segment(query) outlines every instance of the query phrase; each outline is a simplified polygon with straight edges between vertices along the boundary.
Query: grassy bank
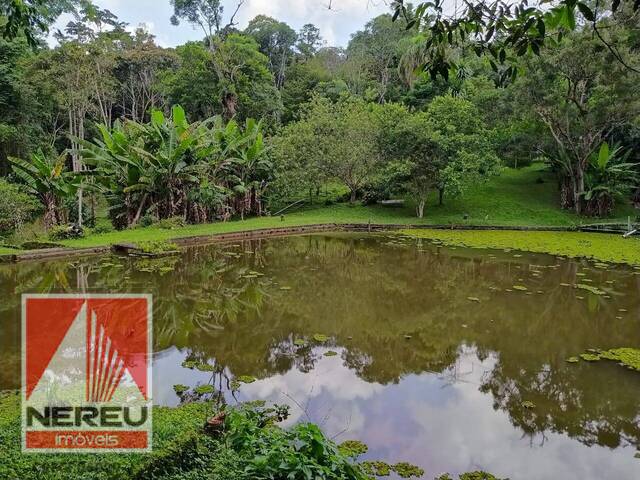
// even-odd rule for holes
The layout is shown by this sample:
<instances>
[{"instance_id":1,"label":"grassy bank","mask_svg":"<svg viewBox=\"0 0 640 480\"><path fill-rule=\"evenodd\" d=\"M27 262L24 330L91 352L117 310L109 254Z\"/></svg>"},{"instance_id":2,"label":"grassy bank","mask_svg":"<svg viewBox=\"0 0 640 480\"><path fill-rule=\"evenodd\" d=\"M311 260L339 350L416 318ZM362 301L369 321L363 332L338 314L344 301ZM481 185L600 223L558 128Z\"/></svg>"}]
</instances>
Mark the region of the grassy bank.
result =
<instances>
[{"instance_id":1,"label":"grassy bank","mask_svg":"<svg viewBox=\"0 0 640 480\"><path fill-rule=\"evenodd\" d=\"M318 203L293 212L286 213L283 217L264 217L200 225L193 225L172 229L164 229L157 226L89 235L84 238L59 242L66 246L77 248L106 246L116 243L171 239L185 237L216 234L264 228L300 226L327 223L360 223L436 225L492 225L515 226L570 226L582 223L593 223L595 219L583 218L558 208L557 190L554 178L545 169L544 165L534 165L523 169L505 169L500 175L467 191L464 196L446 200L444 205L438 207L436 198L432 198L426 210L424 219L417 219L411 207L400 208L354 205L343 203L328 205ZM628 206L620 206L611 220L626 221L628 216L634 217L639 213ZM0 247L0 254L15 254L17 250Z\"/></svg>"},{"instance_id":2,"label":"grassy bank","mask_svg":"<svg viewBox=\"0 0 640 480\"><path fill-rule=\"evenodd\" d=\"M584 233L574 232L534 232L512 231L480 231L424 230L403 230L402 233L418 238L422 238L439 241L446 245L476 248L510 249L572 257L584 257L603 262L619 263L640 266L640 237L625 239L618 235Z\"/></svg>"}]
</instances>

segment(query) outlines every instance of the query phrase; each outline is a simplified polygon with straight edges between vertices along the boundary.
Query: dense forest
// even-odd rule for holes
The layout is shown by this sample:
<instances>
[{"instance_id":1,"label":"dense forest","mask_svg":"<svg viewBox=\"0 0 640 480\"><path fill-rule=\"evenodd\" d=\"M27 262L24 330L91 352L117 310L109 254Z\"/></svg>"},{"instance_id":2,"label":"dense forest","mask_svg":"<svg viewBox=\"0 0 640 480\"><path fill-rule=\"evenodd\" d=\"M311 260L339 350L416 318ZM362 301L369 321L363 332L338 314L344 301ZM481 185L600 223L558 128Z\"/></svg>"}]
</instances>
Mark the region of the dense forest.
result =
<instances>
[{"instance_id":1,"label":"dense forest","mask_svg":"<svg viewBox=\"0 0 640 480\"><path fill-rule=\"evenodd\" d=\"M12 27L16 13L7 7L0 11L5 35L0 41L0 230L6 235L39 217L47 230L66 225L95 226L101 211L107 213L113 228L121 229L176 218L192 224L274 213L274 208L304 197L313 202L326 185L340 185L346 193L343 201L371 203L390 198L407 198L418 217L429 216L429 201L442 203L507 167L517 168L542 161L557 175L559 207L586 216L607 217L617 202L640 204L640 12L630 3L573 4L561 19L545 18L559 34L540 44L532 35L527 45L506 42L504 49L481 52L470 38L436 44L430 10L396 1L388 13L369 20L344 48L327 45L317 27L309 23L297 31L279 20L259 14L242 31L235 20L237 11L226 11L217 0L172 0L175 15L166 22L192 24L202 31L203 40L163 49L144 28L132 29L111 12L87 2L49 2L51 10L40 21L50 23L67 6L75 19L55 33L56 47L49 46L42 32L35 35ZM545 22L532 23L526 27L544 36Z\"/></svg>"}]
</instances>

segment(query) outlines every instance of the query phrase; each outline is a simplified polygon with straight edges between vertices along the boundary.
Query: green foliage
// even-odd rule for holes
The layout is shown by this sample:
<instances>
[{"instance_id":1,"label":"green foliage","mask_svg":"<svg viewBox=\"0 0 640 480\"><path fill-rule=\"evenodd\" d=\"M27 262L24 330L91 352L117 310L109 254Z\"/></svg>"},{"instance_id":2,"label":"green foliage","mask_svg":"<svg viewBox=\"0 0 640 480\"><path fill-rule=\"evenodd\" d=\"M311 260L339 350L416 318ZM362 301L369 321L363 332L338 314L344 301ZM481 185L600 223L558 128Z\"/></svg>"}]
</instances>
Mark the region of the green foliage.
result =
<instances>
[{"instance_id":1,"label":"green foliage","mask_svg":"<svg viewBox=\"0 0 640 480\"><path fill-rule=\"evenodd\" d=\"M368 451L367 445L359 441L355 440L349 440L344 442L343 442L338 446L341 453L348 457L355 458L364 454Z\"/></svg>"},{"instance_id":2,"label":"green foliage","mask_svg":"<svg viewBox=\"0 0 640 480\"><path fill-rule=\"evenodd\" d=\"M355 201L359 190L363 187L372 176L379 159L376 143L377 128L375 118L371 109L362 100L355 98L342 98L335 103L323 97L315 96L309 104L300 121L286 127L280 136L274 139L272 156L275 164L279 166L278 183L280 192L289 191L317 190L327 179L338 179L349 189L351 202Z\"/></svg>"},{"instance_id":3,"label":"green foliage","mask_svg":"<svg viewBox=\"0 0 640 480\"><path fill-rule=\"evenodd\" d=\"M21 228L25 223L30 221L34 218L35 214L41 210L40 204L36 201L34 197L24 192L20 186L0 179L0 197L2 200L0 203L0 235L5 236L13 233Z\"/></svg>"},{"instance_id":4,"label":"green foliage","mask_svg":"<svg viewBox=\"0 0 640 480\"><path fill-rule=\"evenodd\" d=\"M426 112L412 114L407 111L396 110L395 115L401 118L381 130L379 141L385 158L389 160L386 165L380 179L389 185L388 189L401 193L407 193L415 199L417 216L421 219L430 190L439 190L441 204L445 190L451 196L459 195L470 185L490 176L496 172L499 161L493 152L491 143L487 139L488 135L473 104L466 100L450 96L436 97L429 105ZM392 107L386 106L381 108L379 115L384 118L388 115L387 110Z\"/></svg>"},{"instance_id":5,"label":"green foliage","mask_svg":"<svg viewBox=\"0 0 640 480\"><path fill-rule=\"evenodd\" d=\"M630 348L614 348L616 349L590 351L579 355L580 359L590 362L595 362L601 360L608 360L613 361L624 367L628 368L629 370L640 371L640 349Z\"/></svg>"},{"instance_id":6,"label":"green foliage","mask_svg":"<svg viewBox=\"0 0 640 480\"><path fill-rule=\"evenodd\" d=\"M345 455L341 453L338 447L324 436L318 427L312 424L298 424L290 430L284 430L274 425L277 420L272 409L245 407L229 411L225 422L226 431L225 442L233 450L241 453L245 460L244 476L254 479L285 478L337 478L363 480L367 478L362 470Z\"/></svg>"},{"instance_id":7,"label":"green foliage","mask_svg":"<svg viewBox=\"0 0 640 480\"><path fill-rule=\"evenodd\" d=\"M601 234L588 236L577 232L503 231L467 231L427 230L406 230L402 232L418 238L437 240L447 245L475 248L512 249L558 255L574 258L587 258L604 261L634 265L640 265L640 250L635 240L625 239L618 235L611 235ZM581 288L587 287L592 293L603 294L601 290L588 285L582 285Z\"/></svg>"},{"instance_id":8,"label":"green foliage","mask_svg":"<svg viewBox=\"0 0 640 480\"><path fill-rule=\"evenodd\" d=\"M80 178L72 174L66 170L66 153L56 157L49 157L40 152L33 155L30 161L14 158L10 158L15 175L23 182L26 188L31 193L40 201L45 210L44 223L47 228L66 222L66 213L63 208L64 200L71 198L75 195L80 185Z\"/></svg>"},{"instance_id":9,"label":"green foliage","mask_svg":"<svg viewBox=\"0 0 640 480\"><path fill-rule=\"evenodd\" d=\"M102 137L92 143L84 141L86 162L93 166L97 184L104 193L110 205L110 214L115 226L121 228L134 225L147 216L146 223L152 218L151 213L161 220L160 228L178 228L184 220L176 220L177 216L199 224L219 215L253 213L261 209L260 196L267 185L269 165L264 156L264 148L260 123L249 119L243 128L233 120L224 125L220 118L216 117L200 122L188 123L184 109L176 105L168 119L159 111L153 111L150 124L131 121L116 122L112 129L99 125ZM238 197L244 200L234 203Z\"/></svg>"},{"instance_id":10,"label":"green foliage","mask_svg":"<svg viewBox=\"0 0 640 480\"><path fill-rule=\"evenodd\" d=\"M58 225L50 229L48 236L50 240L55 241L74 239L83 237L83 234L82 230L74 228L73 226L65 225Z\"/></svg>"},{"instance_id":11,"label":"green foliage","mask_svg":"<svg viewBox=\"0 0 640 480\"><path fill-rule=\"evenodd\" d=\"M141 252L149 254L158 254L178 251L179 247L174 243L169 242L160 240L154 241L145 241L136 243L137 247Z\"/></svg>"}]
</instances>

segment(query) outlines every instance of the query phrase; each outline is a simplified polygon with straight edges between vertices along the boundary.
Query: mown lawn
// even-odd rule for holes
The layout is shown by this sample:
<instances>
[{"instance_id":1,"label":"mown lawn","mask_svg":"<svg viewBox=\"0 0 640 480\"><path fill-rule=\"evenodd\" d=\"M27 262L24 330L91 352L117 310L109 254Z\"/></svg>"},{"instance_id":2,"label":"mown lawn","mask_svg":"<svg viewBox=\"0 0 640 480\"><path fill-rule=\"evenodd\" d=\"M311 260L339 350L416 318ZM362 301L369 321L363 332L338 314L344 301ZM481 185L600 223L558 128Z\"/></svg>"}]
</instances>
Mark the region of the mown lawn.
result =
<instances>
[{"instance_id":1,"label":"mown lawn","mask_svg":"<svg viewBox=\"0 0 640 480\"><path fill-rule=\"evenodd\" d=\"M522 169L504 169L501 174L468 190L463 196L445 200L445 204L438 207L435 195L427 207L424 219L417 219L411 207L397 208L340 203L331 205L317 204L294 211L285 213L284 217L263 217L201 225L193 225L170 230L154 226L123 231L89 235L85 238L60 242L69 247L93 247L122 242L135 242L151 240L169 240L175 238L223 233L264 228L298 226L323 223L355 223L418 224L437 225L444 224L469 225L546 226L568 226L584 223L595 223L595 219L581 218L570 212L559 209L556 182L543 165L538 164ZM626 221L628 215L634 217L640 213L629 206L623 205L617 209L613 218L605 221ZM0 254L9 254L17 251L0 247Z\"/></svg>"}]
</instances>

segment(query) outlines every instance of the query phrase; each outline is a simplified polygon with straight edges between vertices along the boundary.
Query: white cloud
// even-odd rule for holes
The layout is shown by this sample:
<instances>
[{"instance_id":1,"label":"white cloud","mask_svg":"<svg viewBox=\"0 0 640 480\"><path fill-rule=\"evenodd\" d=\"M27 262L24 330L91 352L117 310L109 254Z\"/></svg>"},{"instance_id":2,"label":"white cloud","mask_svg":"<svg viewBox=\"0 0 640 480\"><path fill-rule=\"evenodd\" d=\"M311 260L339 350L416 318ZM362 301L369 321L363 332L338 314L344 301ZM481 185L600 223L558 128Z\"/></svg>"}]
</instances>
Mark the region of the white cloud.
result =
<instances>
[{"instance_id":1,"label":"white cloud","mask_svg":"<svg viewBox=\"0 0 640 480\"><path fill-rule=\"evenodd\" d=\"M346 46L352 33L362 28L370 18L385 12L389 9L387 0L331 0L331 10L327 9L330 0L246 0L236 18L239 28L243 29L251 19L260 14L271 16L287 23L293 28L297 30L307 23L312 23L319 27L322 35L328 45ZM108 9L134 28L143 23L153 26L152 32L157 38L160 45L169 47L179 45L187 41L202 39L202 31L184 23L177 27L170 24L170 18L173 12L169 0L94 0L95 4L102 8ZM235 9L238 0L223 0L227 19ZM52 31L63 28L72 18L65 14L56 23ZM52 46L55 42L50 35L49 42Z\"/></svg>"}]
</instances>

